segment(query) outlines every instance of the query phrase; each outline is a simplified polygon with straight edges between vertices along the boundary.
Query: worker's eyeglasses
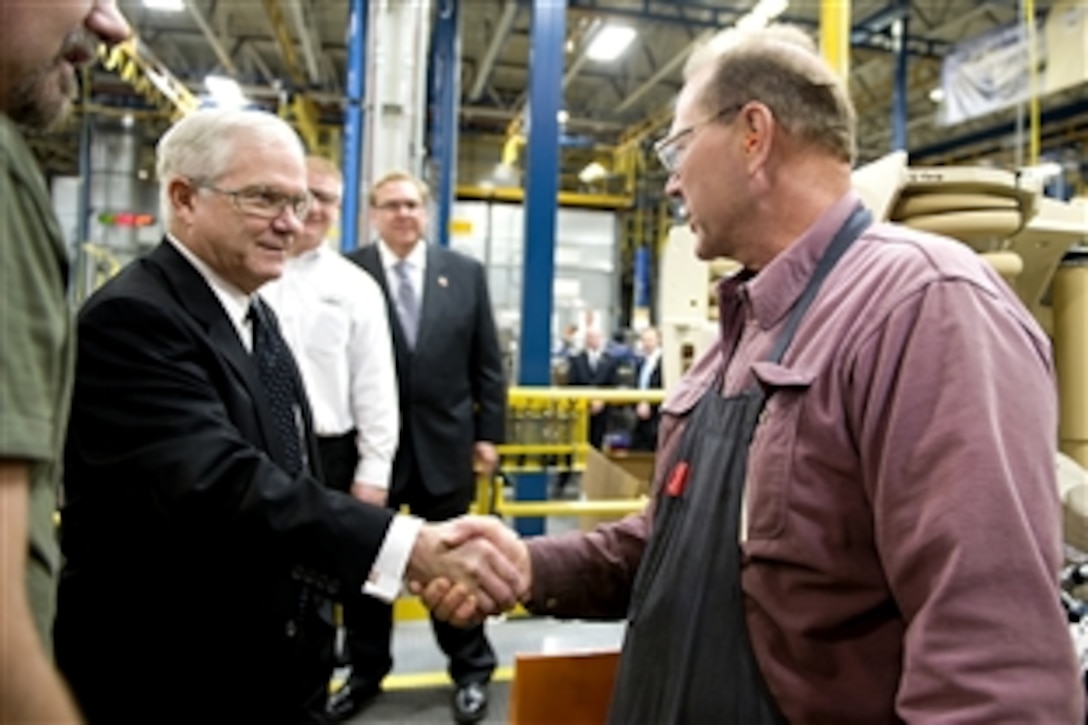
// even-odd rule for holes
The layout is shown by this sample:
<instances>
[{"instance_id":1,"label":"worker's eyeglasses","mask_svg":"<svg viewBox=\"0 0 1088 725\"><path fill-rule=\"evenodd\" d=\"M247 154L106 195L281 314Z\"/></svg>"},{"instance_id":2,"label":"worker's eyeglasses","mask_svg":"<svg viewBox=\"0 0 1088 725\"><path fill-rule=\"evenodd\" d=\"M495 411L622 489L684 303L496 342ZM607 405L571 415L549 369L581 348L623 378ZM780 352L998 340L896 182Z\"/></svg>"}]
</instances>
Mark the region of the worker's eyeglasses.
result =
<instances>
[{"instance_id":1,"label":"worker's eyeglasses","mask_svg":"<svg viewBox=\"0 0 1088 725\"><path fill-rule=\"evenodd\" d=\"M303 220L311 207L312 199L309 193L297 195L289 194L273 188L260 186L231 190L221 188L209 182L194 181L195 186L229 197L237 210L244 214L266 219L274 219L282 215L285 210L290 210L296 219Z\"/></svg>"},{"instance_id":2,"label":"worker's eyeglasses","mask_svg":"<svg viewBox=\"0 0 1088 725\"><path fill-rule=\"evenodd\" d=\"M422 205L419 201L413 200L390 200L392 201L382 202L375 205L376 208L382 211L397 212L403 209L410 213L414 212L420 209Z\"/></svg>"},{"instance_id":3,"label":"worker's eyeglasses","mask_svg":"<svg viewBox=\"0 0 1088 725\"><path fill-rule=\"evenodd\" d=\"M311 188L309 191L314 201L318 202L325 205L338 205L341 201L341 196L338 194Z\"/></svg>"},{"instance_id":4,"label":"worker's eyeglasses","mask_svg":"<svg viewBox=\"0 0 1088 725\"><path fill-rule=\"evenodd\" d=\"M711 116L703 120L679 130L655 143L654 150L661 164L669 174L675 173L683 161L691 141L682 146L678 143L687 137L693 137L696 132L730 114L734 114L743 108L746 103L728 105Z\"/></svg>"}]
</instances>

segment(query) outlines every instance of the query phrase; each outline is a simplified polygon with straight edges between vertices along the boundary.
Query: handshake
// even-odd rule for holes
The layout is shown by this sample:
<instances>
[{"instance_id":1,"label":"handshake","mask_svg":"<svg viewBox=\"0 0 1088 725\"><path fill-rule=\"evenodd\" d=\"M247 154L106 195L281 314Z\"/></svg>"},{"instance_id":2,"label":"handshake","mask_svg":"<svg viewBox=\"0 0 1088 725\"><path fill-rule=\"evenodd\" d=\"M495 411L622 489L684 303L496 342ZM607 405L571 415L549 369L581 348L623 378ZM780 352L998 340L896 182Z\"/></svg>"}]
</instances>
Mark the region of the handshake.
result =
<instances>
[{"instance_id":1,"label":"handshake","mask_svg":"<svg viewBox=\"0 0 1088 725\"><path fill-rule=\"evenodd\" d=\"M531 580L530 561L527 547L518 536L498 519L484 516L464 516L446 522L423 525L410 555L406 576L411 591L420 596L436 617L458 626L467 626L481 622L487 616L500 613L527 599Z\"/></svg>"}]
</instances>

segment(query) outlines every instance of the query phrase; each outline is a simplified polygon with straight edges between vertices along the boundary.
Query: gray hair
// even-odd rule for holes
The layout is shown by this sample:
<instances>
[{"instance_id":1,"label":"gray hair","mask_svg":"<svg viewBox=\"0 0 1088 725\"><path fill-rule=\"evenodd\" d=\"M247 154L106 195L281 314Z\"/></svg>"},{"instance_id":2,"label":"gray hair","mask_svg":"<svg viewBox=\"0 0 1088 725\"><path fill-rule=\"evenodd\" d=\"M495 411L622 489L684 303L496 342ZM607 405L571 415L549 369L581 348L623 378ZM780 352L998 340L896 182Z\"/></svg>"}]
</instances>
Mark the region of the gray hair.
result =
<instances>
[{"instance_id":1,"label":"gray hair","mask_svg":"<svg viewBox=\"0 0 1088 725\"><path fill-rule=\"evenodd\" d=\"M264 111L245 109L201 109L179 120L160 138L156 150L156 168L160 189L160 208L164 223L168 229L173 220L173 212L169 197L169 185L174 179L184 178L214 181L229 171L234 159L235 142L242 137L263 139L290 138L297 144L301 154L305 153L304 147L297 134L287 122L275 115Z\"/></svg>"},{"instance_id":2,"label":"gray hair","mask_svg":"<svg viewBox=\"0 0 1088 725\"><path fill-rule=\"evenodd\" d=\"M684 71L686 80L705 73L706 77L700 92L700 104L710 113L756 100L770 108L780 126L790 135L826 150L841 160L852 164L856 156L856 113L844 83L821 57L811 37L795 26L777 24L758 29L737 29L720 34L691 54Z\"/></svg>"}]
</instances>

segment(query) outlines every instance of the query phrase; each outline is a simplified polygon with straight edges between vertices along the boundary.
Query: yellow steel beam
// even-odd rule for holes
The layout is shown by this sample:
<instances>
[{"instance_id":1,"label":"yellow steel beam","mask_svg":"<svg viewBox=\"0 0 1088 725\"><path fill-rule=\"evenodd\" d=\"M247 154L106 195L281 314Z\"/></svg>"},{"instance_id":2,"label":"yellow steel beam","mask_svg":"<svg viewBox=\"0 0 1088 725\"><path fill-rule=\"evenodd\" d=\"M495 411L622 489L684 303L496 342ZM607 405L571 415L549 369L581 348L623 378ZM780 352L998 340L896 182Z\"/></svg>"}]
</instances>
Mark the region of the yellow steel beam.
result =
<instances>
[{"instance_id":1,"label":"yellow steel beam","mask_svg":"<svg viewBox=\"0 0 1088 725\"><path fill-rule=\"evenodd\" d=\"M98 54L103 67L114 72L155 105L170 113L173 119L177 119L199 108L199 101L168 69L152 56L141 48L138 38L133 37L108 49L105 45L99 45Z\"/></svg>"},{"instance_id":2,"label":"yellow steel beam","mask_svg":"<svg viewBox=\"0 0 1088 725\"><path fill-rule=\"evenodd\" d=\"M595 194L587 194L559 191L558 196L558 204L563 206L611 209L623 209L630 208L633 204L633 198L628 196ZM457 185L456 190L456 196L460 199L474 199L505 202L520 203L524 202L524 189L517 187L491 187L464 185Z\"/></svg>"},{"instance_id":3,"label":"yellow steel beam","mask_svg":"<svg viewBox=\"0 0 1088 725\"><path fill-rule=\"evenodd\" d=\"M301 89L306 86L306 76L300 63L288 25L278 0L262 0L290 79L295 89L294 98L289 107L289 116L293 118L300 135L311 152L320 153L324 151L321 140L319 113L313 100L301 93Z\"/></svg>"},{"instance_id":4,"label":"yellow steel beam","mask_svg":"<svg viewBox=\"0 0 1088 725\"><path fill-rule=\"evenodd\" d=\"M513 133L507 137L503 144L501 158L501 162L504 166L512 168L517 168L521 149L526 142L526 138L520 133Z\"/></svg>"},{"instance_id":5,"label":"yellow steel beam","mask_svg":"<svg viewBox=\"0 0 1088 725\"><path fill-rule=\"evenodd\" d=\"M262 0L275 37L278 44L291 80L297 86L305 85L305 76L301 67L294 45L294 40L290 32L283 12L278 0Z\"/></svg>"},{"instance_id":6,"label":"yellow steel beam","mask_svg":"<svg viewBox=\"0 0 1088 725\"><path fill-rule=\"evenodd\" d=\"M851 18L851 9L849 0L821 0L820 27L820 53L845 83L849 76L849 65Z\"/></svg>"}]
</instances>

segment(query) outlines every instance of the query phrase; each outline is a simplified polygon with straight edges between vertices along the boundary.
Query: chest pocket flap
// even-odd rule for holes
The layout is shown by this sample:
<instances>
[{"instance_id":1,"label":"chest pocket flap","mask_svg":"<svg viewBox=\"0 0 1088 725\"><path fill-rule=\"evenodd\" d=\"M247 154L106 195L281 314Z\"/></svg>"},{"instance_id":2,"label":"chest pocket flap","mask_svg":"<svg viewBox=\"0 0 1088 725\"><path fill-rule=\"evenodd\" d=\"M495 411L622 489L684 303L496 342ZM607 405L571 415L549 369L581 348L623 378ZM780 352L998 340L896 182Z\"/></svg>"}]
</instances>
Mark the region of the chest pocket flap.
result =
<instances>
[{"instance_id":1,"label":"chest pocket flap","mask_svg":"<svg viewBox=\"0 0 1088 725\"><path fill-rule=\"evenodd\" d=\"M747 536L748 540L776 538L784 531L795 455L795 448L806 396L816 377L816 371L802 368L791 368L775 363L764 361L753 364L753 373L768 398L749 447L747 479Z\"/></svg>"}]
</instances>

